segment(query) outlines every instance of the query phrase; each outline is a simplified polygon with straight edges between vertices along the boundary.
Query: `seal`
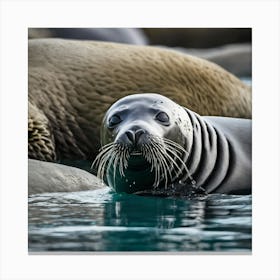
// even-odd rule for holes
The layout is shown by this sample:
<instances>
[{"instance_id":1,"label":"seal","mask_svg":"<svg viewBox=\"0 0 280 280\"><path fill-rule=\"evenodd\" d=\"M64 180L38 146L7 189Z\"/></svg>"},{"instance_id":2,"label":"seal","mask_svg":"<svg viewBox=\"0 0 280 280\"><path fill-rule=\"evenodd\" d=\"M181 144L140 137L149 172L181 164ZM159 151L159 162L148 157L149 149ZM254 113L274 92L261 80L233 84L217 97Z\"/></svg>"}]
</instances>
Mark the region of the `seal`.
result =
<instances>
[{"instance_id":1,"label":"seal","mask_svg":"<svg viewBox=\"0 0 280 280\"><path fill-rule=\"evenodd\" d=\"M90 190L94 190L102 188L102 183L96 176L78 168L73 167L55 163L36 160L28 159L28 195L40 193L55 192L70 192Z\"/></svg>"},{"instance_id":2,"label":"seal","mask_svg":"<svg viewBox=\"0 0 280 280\"><path fill-rule=\"evenodd\" d=\"M172 99L179 104L202 115L214 115L251 118L251 89L237 78L220 67L208 61L174 51L153 47L89 41L54 39L31 39L29 43L29 69L28 74L29 90L28 130L29 136L29 158L56 162L62 159L79 160L93 160L97 154L100 147L99 136L100 125L104 114L111 105L120 98L132 94L146 92L158 92Z\"/></svg>"},{"instance_id":3,"label":"seal","mask_svg":"<svg viewBox=\"0 0 280 280\"><path fill-rule=\"evenodd\" d=\"M104 117L101 132L101 141L102 147L92 166L98 166L97 175L118 192L137 193L159 189L163 193L169 193L173 189L186 192L195 192L237 194L249 194L251 190L251 120L222 117L203 117L188 109L182 107L168 98L158 94L145 93L132 95L122 98L111 106Z\"/></svg>"}]
</instances>

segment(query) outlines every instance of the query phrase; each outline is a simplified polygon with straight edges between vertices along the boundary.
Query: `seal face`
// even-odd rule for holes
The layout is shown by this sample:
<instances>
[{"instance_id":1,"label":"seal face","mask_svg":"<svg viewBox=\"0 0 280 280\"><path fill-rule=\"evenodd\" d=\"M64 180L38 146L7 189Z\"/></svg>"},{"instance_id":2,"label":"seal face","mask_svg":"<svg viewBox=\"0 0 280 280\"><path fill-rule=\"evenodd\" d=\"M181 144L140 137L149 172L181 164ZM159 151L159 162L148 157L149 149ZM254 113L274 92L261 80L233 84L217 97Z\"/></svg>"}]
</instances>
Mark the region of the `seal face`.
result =
<instances>
[{"instance_id":1,"label":"seal face","mask_svg":"<svg viewBox=\"0 0 280 280\"><path fill-rule=\"evenodd\" d=\"M197 191L203 190L207 193L216 192L245 194L251 192L251 121L231 118L202 117L191 111L180 106L166 97L156 94L136 94L122 98L110 107L103 120L101 132L101 141L102 147L93 164L98 167L97 175L118 192L139 193L146 191L179 189L179 192L189 189Z\"/></svg>"},{"instance_id":2,"label":"seal face","mask_svg":"<svg viewBox=\"0 0 280 280\"><path fill-rule=\"evenodd\" d=\"M101 143L103 147L100 154L96 157L96 163L98 163L98 176L102 178L105 176L105 181L117 191L131 193L156 187L167 186L171 184L177 174L182 173L182 168L185 167L182 159L187 153L187 147L190 147L192 142L192 134L191 123L184 109L166 97L156 94L135 94L121 99L112 106L107 112L103 121L103 128L101 132Z\"/></svg>"}]
</instances>

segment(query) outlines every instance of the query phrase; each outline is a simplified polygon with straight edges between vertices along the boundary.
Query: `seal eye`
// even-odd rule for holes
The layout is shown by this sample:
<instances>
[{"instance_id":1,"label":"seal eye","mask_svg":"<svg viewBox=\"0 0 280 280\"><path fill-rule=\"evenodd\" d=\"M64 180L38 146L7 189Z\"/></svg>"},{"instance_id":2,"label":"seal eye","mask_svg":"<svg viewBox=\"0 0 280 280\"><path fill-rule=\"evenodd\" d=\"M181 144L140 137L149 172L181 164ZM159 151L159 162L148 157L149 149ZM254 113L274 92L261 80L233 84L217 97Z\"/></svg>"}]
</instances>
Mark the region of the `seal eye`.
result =
<instances>
[{"instance_id":1,"label":"seal eye","mask_svg":"<svg viewBox=\"0 0 280 280\"><path fill-rule=\"evenodd\" d=\"M122 121L120 117L117 115L113 115L109 120L109 127L112 127L118 124Z\"/></svg>"},{"instance_id":2,"label":"seal eye","mask_svg":"<svg viewBox=\"0 0 280 280\"><path fill-rule=\"evenodd\" d=\"M169 125L169 116L164 112L160 112L156 115L155 119L159 121L160 122L165 125Z\"/></svg>"}]
</instances>

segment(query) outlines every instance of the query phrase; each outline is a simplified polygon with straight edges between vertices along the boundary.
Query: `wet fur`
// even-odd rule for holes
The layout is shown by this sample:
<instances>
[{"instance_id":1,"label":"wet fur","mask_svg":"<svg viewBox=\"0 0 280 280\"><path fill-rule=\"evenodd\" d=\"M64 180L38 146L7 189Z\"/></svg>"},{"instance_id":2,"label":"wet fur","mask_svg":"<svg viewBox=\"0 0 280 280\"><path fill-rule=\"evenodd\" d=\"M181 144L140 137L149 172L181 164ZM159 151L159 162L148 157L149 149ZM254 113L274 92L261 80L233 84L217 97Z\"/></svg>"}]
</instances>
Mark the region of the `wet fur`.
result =
<instances>
[{"instance_id":1,"label":"wet fur","mask_svg":"<svg viewBox=\"0 0 280 280\"><path fill-rule=\"evenodd\" d=\"M158 92L170 98L179 104L192 110L202 115L214 115L251 118L251 90L237 78L218 66L205 60L171 51L153 47L86 41L76 41L56 39L39 39L29 41L29 102L28 123L29 134L33 140L29 142L29 157L42 160L51 160L55 161L61 158L78 159L92 159L96 156L99 146L99 133L102 117L111 104L122 97L131 94L145 92Z\"/></svg>"}]
</instances>

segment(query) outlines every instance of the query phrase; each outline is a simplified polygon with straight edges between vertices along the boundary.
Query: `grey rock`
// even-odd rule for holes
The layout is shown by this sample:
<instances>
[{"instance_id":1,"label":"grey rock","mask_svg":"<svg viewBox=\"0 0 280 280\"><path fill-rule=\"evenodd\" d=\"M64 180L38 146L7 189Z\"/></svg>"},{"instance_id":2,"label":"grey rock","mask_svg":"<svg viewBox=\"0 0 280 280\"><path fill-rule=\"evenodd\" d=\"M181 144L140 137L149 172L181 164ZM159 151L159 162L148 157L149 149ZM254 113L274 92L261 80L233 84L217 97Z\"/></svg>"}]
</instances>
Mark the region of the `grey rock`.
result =
<instances>
[{"instance_id":1,"label":"grey rock","mask_svg":"<svg viewBox=\"0 0 280 280\"><path fill-rule=\"evenodd\" d=\"M49 192L70 192L99 189L104 187L100 179L88 172L78 168L73 167L55 163L40 161L38 160L28 159L28 194L42 193Z\"/></svg>"},{"instance_id":2,"label":"grey rock","mask_svg":"<svg viewBox=\"0 0 280 280\"><path fill-rule=\"evenodd\" d=\"M252 48L251 44L231 44L215 48L203 49L190 49L177 47L173 49L187 54L197 56L210 61L214 62L235 75L241 77L251 77L252 73Z\"/></svg>"},{"instance_id":3,"label":"grey rock","mask_svg":"<svg viewBox=\"0 0 280 280\"><path fill-rule=\"evenodd\" d=\"M121 43L140 45L148 45L148 39L145 34L141 29L137 28L29 28L28 33L29 39L40 38L60 38L69 39L88 40L107 41Z\"/></svg>"}]
</instances>

